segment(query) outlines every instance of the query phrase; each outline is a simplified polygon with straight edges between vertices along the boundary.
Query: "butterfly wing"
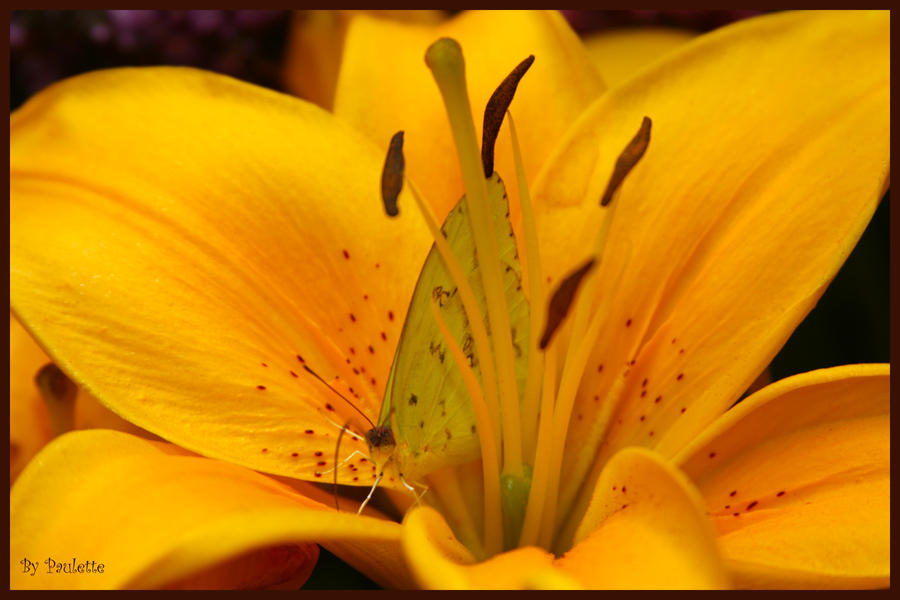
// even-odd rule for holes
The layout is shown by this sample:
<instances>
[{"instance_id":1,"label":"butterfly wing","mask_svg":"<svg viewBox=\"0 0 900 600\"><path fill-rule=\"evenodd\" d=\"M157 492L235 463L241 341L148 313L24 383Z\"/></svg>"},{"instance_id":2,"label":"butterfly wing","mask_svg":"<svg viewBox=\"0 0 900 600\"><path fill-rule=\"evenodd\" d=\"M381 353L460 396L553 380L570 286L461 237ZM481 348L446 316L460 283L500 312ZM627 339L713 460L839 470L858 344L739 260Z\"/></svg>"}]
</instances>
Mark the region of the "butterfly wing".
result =
<instances>
[{"instance_id":1,"label":"butterfly wing","mask_svg":"<svg viewBox=\"0 0 900 600\"><path fill-rule=\"evenodd\" d=\"M456 286L436 247L432 246L419 277L394 360L379 421L383 425L391 424L392 413L398 452L406 475L412 479L436 469L473 460L479 456L479 443L474 413L464 381L429 306L432 298L437 301L441 315L456 342L467 356L477 378L481 383L481 372L468 320ZM523 391L527 365L529 308L522 287L522 280L515 239L509 220L508 200L502 180L495 172L486 182L503 273L504 286L514 348L516 372L520 397ZM488 332L487 307L465 197L463 197L445 219L442 229L452 250L467 276Z\"/></svg>"}]
</instances>

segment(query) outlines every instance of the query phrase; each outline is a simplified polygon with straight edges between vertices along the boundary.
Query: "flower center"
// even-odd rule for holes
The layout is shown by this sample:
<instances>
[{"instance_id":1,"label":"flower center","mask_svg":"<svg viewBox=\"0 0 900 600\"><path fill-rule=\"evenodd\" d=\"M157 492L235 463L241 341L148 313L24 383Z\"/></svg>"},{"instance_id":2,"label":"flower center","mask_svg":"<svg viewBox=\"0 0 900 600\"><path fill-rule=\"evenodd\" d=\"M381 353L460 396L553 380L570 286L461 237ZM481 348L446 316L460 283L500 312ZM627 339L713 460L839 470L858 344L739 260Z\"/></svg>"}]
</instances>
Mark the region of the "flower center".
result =
<instances>
[{"instance_id":1,"label":"flower center","mask_svg":"<svg viewBox=\"0 0 900 600\"><path fill-rule=\"evenodd\" d=\"M470 328L481 375L480 383L472 369L472 355L468 355L456 344L432 297L432 312L464 381L477 419L484 496L483 533L459 537L480 538L478 555L489 556L517 546L537 545L550 549L555 542L559 480L569 423L584 370L598 334L604 299L597 310L598 285L591 269L601 261L616 203L610 203L616 191L643 155L649 143L650 121L646 116L639 131L620 156L598 209L606 212L596 239L594 257L577 268L559 284L547 304L533 212L512 114L508 116L524 234L523 253L527 269L529 309L529 330L526 374L523 387L516 377L516 355L502 275L504 265L497 247L497 228L486 183L493 177L493 157L496 138L520 80L534 61L533 55L521 62L499 86L487 104L480 153L469 103L462 52L458 42L444 37L428 47L426 61L440 90L451 127L466 191L465 200L486 307L486 320L474 298L468 280L424 199L403 174L402 131L392 138L381 181L386 214L397 215L397 197L406 182L460 294ZM567 348L560 349L555 334L571 312L572 330L587 334L571 336ZM561 362L556 355L565 350Z\"/></svg>"}]
</instances>

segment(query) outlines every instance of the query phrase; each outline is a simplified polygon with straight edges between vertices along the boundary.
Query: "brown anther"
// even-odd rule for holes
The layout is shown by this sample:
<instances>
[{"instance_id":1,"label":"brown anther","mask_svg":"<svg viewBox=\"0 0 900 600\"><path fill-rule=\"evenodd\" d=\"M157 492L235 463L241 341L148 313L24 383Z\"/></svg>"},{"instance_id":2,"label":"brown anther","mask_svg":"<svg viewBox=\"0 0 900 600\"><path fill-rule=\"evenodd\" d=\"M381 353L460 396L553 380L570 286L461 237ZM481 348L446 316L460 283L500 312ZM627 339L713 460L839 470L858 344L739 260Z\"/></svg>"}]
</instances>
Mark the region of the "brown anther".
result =
<instances>
[{"instance_id":1,"label":"brown anther","mask_svg":"<svg viewBox=\"0 0 900 600\"><path fill-rule=\"evenodd\" d=\"M534 61L534 56L530 55L516 66L494 91L486 106L484 114L482 144L482 161L485 178L489 177L493 174L494 146L504 117L512 100L519 82Z\"/></svg>"},{"instance_id":2,"label":"brown anther","mask_svg":"<svg viewBox=\"0 0 900 600\"><path fill-rule=\"evenodd\" d=\"M644 154L649 144L652 124L650 118L645 116L638 132L621 153L616 162L614 169L600 203L601 206L607 206L611 201L613 195L628 174L640 160Z\"/></svg>"},{"instance_id":3,"label":"brown anther","mask_svg":"<svg viewBox=\"0 0 900 600\"><path fill-rule=\"evenodd\" d=\"M383 170L381 186L382 197L386 213L393 218L398 215L397 199L403 187L405 164L403 153L403 131L398 131L391 139Z\"/></svg>"},{"instance_id":4,"label":"brown anther","mask_svg":"<svg viewBox=\"0 0 900 600\"><path fill-rule=\"evenodd\" d=\"M541 350L545 349L549 344L554 334L561 324L569 310L581 281L594 265L595 261L592 257L585 264L565 278L557 288L551 298L548 309L546 325L539 344Z\"/></svg>"}]
</instances>

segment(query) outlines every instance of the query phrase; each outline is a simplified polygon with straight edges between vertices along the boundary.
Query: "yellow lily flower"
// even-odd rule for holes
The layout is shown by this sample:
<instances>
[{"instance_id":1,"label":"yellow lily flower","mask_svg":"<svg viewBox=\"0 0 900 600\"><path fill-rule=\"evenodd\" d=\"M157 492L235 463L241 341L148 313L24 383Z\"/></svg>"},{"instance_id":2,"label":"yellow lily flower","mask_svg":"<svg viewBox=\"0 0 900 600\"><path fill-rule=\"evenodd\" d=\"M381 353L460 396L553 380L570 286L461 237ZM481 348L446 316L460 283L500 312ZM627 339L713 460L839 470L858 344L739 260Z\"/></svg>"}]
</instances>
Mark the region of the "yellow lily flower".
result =
<instances>
[{"instance_id":1,"label":"yellow lily flower","mask_svg":"<svg viewBox=\"0 0 900 600\"><path fill-rule=\"evenodd\" d=\"M814 304L862 232L886 186L888 167L888 13L779 13L704 35L603 95L583 111L593 92L538 86L535 82L569 81L573 46L550 16L529 16L535 32L503 46L504 15L479 16L482 35L446 24L430 29L354 20L349 29L333 116L302 101L188 69L141 69L95 73L52 86L11 116L11 309L66 373L122 417L186 449L110 431L73 432L55 440L27 467L11 491L11 587L157 587L264 548L319 542L383 585L441 587L879 587L889 585L888 365L859 365L816 371L774 383L728 411ZM326 492L297 480L323 481L344 421L365 432L356 408L374 422L418 271L432 241L405 185L399 216L387 224L376 194L389 130L407 130L407 171L442 218L464 187L447 154L459 132L460 103L450 109L453 130L436 125L440 97L421 88L423 50L441 34L463 40L474 107L507 70L530 52L537 57L512 105L526 156L521 170L501 134L495 170L532 184L543 274L557 283L596 252L597 231L607 231L601 260L583 283L574 310L548 349L544 384L556 408L541 411L561 437L519 432L545 509L526 513L521 542L505 552L486 551L488 521L480 461L428 474L424 505L408 510L401 525L376 514L361 516L330 511ZM607 210L597 206L619 156L645 115L654 122L649 146ZM15 561L62 557L107 563L107 573L29 574ZM341 484L369 486L369 466L358 460L337 470ZM515 231L529 230L525 186L510 194ZM303 368L310 367L354 402L341 402ZM351 457L361 443L346 435L338 461ZM373 47L410 58L372 62ZM383 486L403 491L402 482L385 479ZM503 64L499 76L481 65Z\"/></svg>"}]
</instances>

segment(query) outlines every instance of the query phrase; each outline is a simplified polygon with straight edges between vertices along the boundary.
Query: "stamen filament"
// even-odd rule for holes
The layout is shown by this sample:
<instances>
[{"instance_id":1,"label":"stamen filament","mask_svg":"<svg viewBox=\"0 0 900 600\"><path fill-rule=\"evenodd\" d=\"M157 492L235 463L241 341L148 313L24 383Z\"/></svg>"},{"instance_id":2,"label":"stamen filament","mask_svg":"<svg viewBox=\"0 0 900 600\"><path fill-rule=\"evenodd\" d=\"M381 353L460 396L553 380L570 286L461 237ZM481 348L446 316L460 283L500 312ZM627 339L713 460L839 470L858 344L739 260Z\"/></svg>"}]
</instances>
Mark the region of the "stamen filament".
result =
<instances>
[{"instance_id":1,"label":"stamen filament","mask_svg":"<svg viewBox=\"0 0 900 600\"><path fill-rule=\"evenodd\" d=\"M474 412L479 435L483 468L485 528L484 533L485 547L491 557L502 550L502 542L503 536L500 491L499 459L497 452L496 439L493 435L490 419L479 384L462 350L456 342L440 314L436 301L431 297L432 312L441 332L467 387Z\"/></svg>"},{"instance_id":2,"label":"stamen filament","mask_svg":"<svg viewBox=\"0 0 900 600\"><path fill-rule=\"evenodd\" d=\"M539 246L532 204L517 134L512 115L507 111L513 152L524 235L524 260L526 267L530 300L529 329L529 351L522 414L522 427L523 449L525 460L534 463L537 440L539 402L541 398L541 378L544 353L538 351L538 339L540 332L542 315L541 307L545 306L544 286Z\"/></svg>"},{"instance_id":3,"label":"stamen filament","mask_svg":"<svg viewBox=\"0 0 900 600\"><path fill-rule=\"evenodd\" d=\"M429 205L424 202L417 188L412 182L407 180L408 185L424 220L432 235L435 244L459 292L461 301L468 317L482 375L484 396L489 416L494 439L501 439L500 413L497 395L497 387L489 340L482 315L468 279L438 225Z\"/></svg>"},{"instance_id":4,"label":"stamen filament","mask_svg":"<svg viewBox=\"0 0 900 600\"><path fill-rule=\"evenodd\" d=\"M484 548L482 539L475 521L477 516L470 507L469 499L464 496L462 491L464 483L460 481L460 469L451 467L436 470L428 474L426 479L429 484L429 489L434 490L429 501L447 520L460 542L468 548L477 560L483 560L489 556Z\"/></svg>"},{"instance_id":5,"label":"stamen filament","mask_svg":"<svg viewBox=\"0 0 900 600\"><path fill-rule=\"evenodd\" d=\"M503 419L503 474L521 477L523 473L521 459L521 430L519 401L515 371L511 333L495 232L468 95L465 77L465 67L461 49L456 41L449 38L442 38L430 46L426 53L426 62L431 70L440 90L451 126L466 190L467 204L477 251L494 345L494 356L496 360Z\"/></svg>"},{"instance_id":6,"label":"stamen filament","mask_svg":"<svg viewBox=\"0 0 900 600\"><path fill-rule=\"evenodd\" d=\"M552 432L555 394L556 346L551 344L544 353L544 358L541 401L532 484L528 499L525 518L518 546L537 545L541 536L544 507L547 496L547 481L549 477L551 436Z\"/></svg>"}]
</instances>

